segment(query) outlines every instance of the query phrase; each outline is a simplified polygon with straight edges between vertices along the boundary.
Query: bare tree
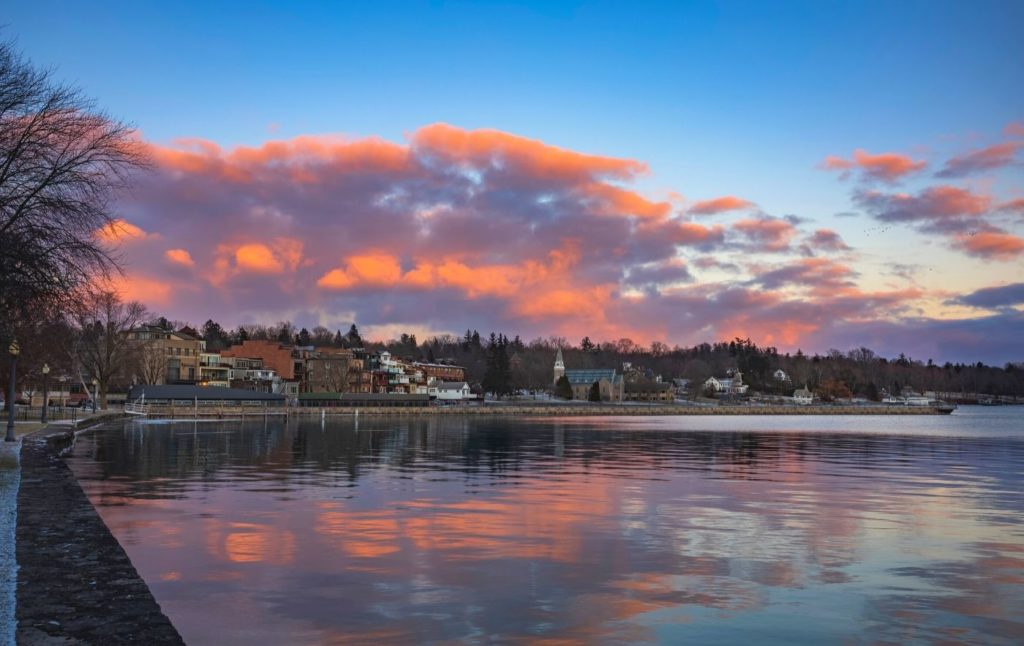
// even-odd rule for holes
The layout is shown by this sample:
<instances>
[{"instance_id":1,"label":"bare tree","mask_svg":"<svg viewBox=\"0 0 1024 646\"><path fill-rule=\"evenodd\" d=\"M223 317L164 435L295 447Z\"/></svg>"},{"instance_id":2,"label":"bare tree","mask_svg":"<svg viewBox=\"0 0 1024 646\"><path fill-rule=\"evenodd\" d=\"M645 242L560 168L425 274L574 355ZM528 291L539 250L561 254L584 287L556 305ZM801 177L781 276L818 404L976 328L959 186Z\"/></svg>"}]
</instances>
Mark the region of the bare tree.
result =
<instances>
[{"instance_id":1,"label":"bare tree","mask_svg":"<svg viewBox=\"0 0 1024 646\"><path fill-rule=\"evenodd\" d=\"M109 204L118 189L123 188L134 171L146 165L143 144L135 137L131 128L101 112L77 89L54 82L49 71L37 69L19 55L9 43L0 43L0 338L12 337L14 322L31 318L40 306L72 302L81 288L92 280L108 277L119 268L113 249L103 241L103 232L116 224Z\"/></svg>"},{"instance_id":2,"label":"bare tree","mask_svg":"<svg viewBox=\"0 0 1024 646\"><path fill-rule=\"evenodd\" d=\"M147 385L155 385L165 382L168 364L166 350L158 341L149 341L139 341L140 346L135 350L135 374L140 384Z\"/></svg>"},{"instance_id":3,"label":"bare tree","mask_svg":"<svg viewBox=\"0 0 1024 646\"><path fill-rule=\"evenodd\" d=\"M138 360L147 346L130 339L128 332L148 319L148 312L142 304L134 301L125 303L113 291L91 293L76 310L77 332L76 353L83 369L98 382L100 406L106 407L109 386L119 378L127 377L136 370Z\"/></svg>"}]
</instances>

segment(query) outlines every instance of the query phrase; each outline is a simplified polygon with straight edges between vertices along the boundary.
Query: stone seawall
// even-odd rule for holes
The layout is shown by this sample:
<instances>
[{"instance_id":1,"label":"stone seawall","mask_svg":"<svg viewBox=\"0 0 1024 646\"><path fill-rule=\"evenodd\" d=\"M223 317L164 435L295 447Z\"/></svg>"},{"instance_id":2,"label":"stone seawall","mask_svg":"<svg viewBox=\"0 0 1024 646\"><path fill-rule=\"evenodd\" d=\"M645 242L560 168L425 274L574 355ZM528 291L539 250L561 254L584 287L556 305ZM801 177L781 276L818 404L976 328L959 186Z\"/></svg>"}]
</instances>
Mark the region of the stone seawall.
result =
<instances>
[{"instance_id":1,"label":"stone seawall","mask_svg":"<svg viewBox=\"0 0 1024 646\"><path fill-rule=\"evenodd\" d=\"M605 405L512 405L409 406L323 407L270 408L238 407L150 406L149 418L164 419L222 418L226 419L277 417L341 416L366 415L413 416L429 415L556 416L671 416L736 415L931 415L948 414L950 410L944 410L931 406L691 406L665 405L639 406Z\"/></svg>"},{"instance_id":2,"label":"stone seawall","mask_svg":"<svg viewBox=\"0 0 1024 646\"><path fill-rule=\"evenodd\" d=\"M467 415L526 416L694 416L717 415L936 415L949 413L935 407L915 406L724 406L709 407L664 405L660 406L624 406L606 405L584 406L562 405L536 406L514 405L489 405L481 406L401 407L321 408L304 407L289 409L289 416L354 415L357 409L360 415Z\"/></svg>"},{"instance_id":3,"label":"stone seawall","mask_svg":"<svg viewBox=\"0 0 1024 646\"><path fill-rule=\"evenodd\" d=\"M120 545L103 522L59 453L72 442L75 429L55 431L51 428L24 437L20 456L21 470L16 537L16 554L19 567L17 578L17 644L183 644L181 637L165 615ZM91 427L122 415L111 415L87 420Z\"/></svg>"}]
</instances>

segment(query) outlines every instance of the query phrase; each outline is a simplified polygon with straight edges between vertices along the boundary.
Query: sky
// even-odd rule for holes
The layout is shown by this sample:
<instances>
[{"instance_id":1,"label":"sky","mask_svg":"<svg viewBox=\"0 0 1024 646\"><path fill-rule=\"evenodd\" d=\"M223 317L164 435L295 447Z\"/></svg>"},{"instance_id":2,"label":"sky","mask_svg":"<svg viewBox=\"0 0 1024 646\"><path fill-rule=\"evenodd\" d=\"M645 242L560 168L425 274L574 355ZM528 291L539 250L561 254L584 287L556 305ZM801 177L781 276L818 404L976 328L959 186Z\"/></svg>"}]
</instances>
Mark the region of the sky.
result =
<instances>
[{"instance_id":1,"label":"sky","mask_svg":"<svg viewBox=\"0 0 1024 646\"><path fill-rule=\"evenodd\" d=\"M80 86L108 113L133 124L153 155L154 165L116 205L118 226L102 234L128 265L118 289L169 318L200 324L210 317L227 326L282 321L344 330L354 321L371 338L494 330L528 339L553 336L687 345L743 337L787 351L820 352L866 346L890 357L998 363L1024 360L1024 4L1019 2L425 3L172 3L56 3L43 0L6 8L3 31L34 63L54 69L55 78Z\"/></svg>"}]
</instances>

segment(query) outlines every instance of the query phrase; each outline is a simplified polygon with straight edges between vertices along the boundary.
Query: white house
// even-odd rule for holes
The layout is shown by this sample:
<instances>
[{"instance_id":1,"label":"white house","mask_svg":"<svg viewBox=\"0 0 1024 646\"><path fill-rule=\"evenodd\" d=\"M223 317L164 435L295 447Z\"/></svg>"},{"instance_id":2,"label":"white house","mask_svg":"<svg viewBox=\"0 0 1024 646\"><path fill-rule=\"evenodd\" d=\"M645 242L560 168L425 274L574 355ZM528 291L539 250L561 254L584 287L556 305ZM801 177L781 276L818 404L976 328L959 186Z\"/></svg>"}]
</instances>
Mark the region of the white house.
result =
<instances>
[{"instance_id":1,"label":"white house","mask_svg":"<svg viewBox=\"0 0 1024 646\"><path fill-rule=\"evenodd\" d=\"M440 401L462 401L474 398L467 382L456 382L434 381L428 386L428 394Z\"/></svg>"},{"instance_id":2,"label":"white house","mask_svg":"<svg viewBox=\"0 0 1024 646\"><path fill-rule=\"evenodd\" d=\"M805 387L794 391L792 399L793 399L794 403L801 405L810 405L813 401L813 394Z\"/></svg>"},{"instance_id":3,"label":"white house","mask_svg":"<svg viewBox=\"0 0 1024 646\"><path fill-rule=\"evenodd\" d=\"M709 377L705 382L705 387L712 387L716 393L741 394L745 394L749 386L742 383L742 374L737 370L732 377L725 377L721 378Z\"/></svg>"},{"instance_id":4,"label":"white house","mask_svg":"<svg viewBox=\"0 0 1024 646\"><path fill-rule=\"evenodd\" d=\"M789 382L790 378L785 371L781 369L777 369L773 374L774 380L782 382Z\"/></svg>"}]
</instances>

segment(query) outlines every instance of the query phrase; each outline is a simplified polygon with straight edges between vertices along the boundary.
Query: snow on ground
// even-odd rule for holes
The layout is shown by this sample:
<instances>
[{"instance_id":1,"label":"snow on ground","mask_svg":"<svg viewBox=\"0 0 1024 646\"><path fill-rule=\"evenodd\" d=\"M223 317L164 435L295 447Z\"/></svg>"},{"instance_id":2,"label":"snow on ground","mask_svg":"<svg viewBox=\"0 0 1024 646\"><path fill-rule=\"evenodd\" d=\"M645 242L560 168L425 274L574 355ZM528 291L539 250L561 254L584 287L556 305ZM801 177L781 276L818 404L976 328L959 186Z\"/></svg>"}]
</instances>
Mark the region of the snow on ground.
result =
<instances>
[{"instance_id":1,"label":"snow on ground","mask_svg":"<svg viewBox=\"0 0 1024 646\"><path fill-rule=\"evenodd\" d=\"M16 607L15 598L17 575L17 567L15 545L15 534L17 519L17 500L20 481L20 469L18 461L21 442L19 441L11 443L0 440L0 644L13 646L15 642Z\"/></svg>"}]
</instances>

